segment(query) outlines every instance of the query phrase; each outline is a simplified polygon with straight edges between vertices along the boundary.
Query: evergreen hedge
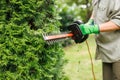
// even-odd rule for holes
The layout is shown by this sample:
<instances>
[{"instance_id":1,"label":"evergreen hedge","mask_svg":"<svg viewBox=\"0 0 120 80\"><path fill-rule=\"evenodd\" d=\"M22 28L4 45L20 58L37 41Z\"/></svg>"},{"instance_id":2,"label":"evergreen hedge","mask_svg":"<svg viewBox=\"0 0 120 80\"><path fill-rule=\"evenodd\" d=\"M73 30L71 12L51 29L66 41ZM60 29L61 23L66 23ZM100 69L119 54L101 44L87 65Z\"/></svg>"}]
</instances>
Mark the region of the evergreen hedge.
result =
<instances>
[{"instance_id":1,"label":"evergreen hedge","mask_svg":"<svg viewBox=\"0 0 120 80\"><path fill-rule=\"evenodd\" d=\"M64 62L63 55L64 55L62 50L60 44L53 44L52 46L48 46L43 39L41 34L44 32L50 33L53 32L59 32L59 28L58 27L60 24L58 20L57 19L58 14L56 11L55 4L55 0L0 0L0 80L63 80L62 67Z\"/></svg>"}]
</instances>

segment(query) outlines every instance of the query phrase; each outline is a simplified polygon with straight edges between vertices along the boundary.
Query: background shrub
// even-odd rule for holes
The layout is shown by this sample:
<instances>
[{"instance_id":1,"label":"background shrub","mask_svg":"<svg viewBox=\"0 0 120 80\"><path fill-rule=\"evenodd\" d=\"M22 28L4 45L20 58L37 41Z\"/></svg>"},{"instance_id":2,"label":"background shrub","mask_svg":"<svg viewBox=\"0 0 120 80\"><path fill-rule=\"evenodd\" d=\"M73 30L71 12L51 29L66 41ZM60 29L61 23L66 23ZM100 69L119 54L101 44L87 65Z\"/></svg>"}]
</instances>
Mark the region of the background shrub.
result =
<instances>
[{"instance_id":1,"label":"background shrub","mask_svg":"<svg viewBox=\"0 0 120 80\"><path fill-rule=\"evenodd\" d=\"M49 46L46 44L45 43L41 35L41 34L45 32L49 33L53 32L55 33L59 32L59 28L60 24L58 20L57 21L58 14L56 11L55 4L55 0L1 0L0 3L0 80L62 80L64 79L62 71L62 67L64 62L63 55L64 55L60 44L57 44L57 43L51 46Z\"/></svg>"}]
</instances>

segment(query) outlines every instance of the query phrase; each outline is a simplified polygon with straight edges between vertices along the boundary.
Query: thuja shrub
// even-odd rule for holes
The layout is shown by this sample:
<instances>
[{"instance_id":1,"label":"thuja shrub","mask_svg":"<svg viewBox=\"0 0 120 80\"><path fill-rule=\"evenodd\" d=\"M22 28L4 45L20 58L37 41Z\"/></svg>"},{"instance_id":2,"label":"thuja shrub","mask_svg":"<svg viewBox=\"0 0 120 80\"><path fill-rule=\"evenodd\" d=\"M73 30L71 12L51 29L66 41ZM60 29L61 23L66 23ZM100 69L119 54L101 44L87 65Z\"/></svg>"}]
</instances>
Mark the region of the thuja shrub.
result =
<instances>
[{"instance_id":1,"label":"thuja shrub","mask_svg":"<svg viewBox=\"0 0 120 80\"><path fill-rule=\"evenodd\" d=\"M42 33L47 32L45 33L59 32L59 27L58 27L60 24L58 20L57 19L57 14L55 6L55 0L1 0L0 3L0 80L63 80L64 78L64 76L62 72L62 67L64 62L63 55L64 55L62 50L60 44L57 44L57 43L50 46L46 44L42 37Z\"/></svg>"}]
</instances>

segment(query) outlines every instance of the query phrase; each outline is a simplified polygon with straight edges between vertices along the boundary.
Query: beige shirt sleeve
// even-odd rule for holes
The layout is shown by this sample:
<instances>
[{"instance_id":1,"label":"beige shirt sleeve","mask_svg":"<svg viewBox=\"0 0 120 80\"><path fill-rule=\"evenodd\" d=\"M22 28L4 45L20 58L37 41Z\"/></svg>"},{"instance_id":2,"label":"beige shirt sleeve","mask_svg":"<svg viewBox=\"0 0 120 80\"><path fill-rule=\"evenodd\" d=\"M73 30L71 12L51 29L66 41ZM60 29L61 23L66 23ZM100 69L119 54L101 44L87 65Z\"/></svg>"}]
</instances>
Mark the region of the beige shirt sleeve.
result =
<instances>
[{"instance_id":1,"label":"beige shirt sleeve","mask_svg":"<svg viewBox=\"0 0 120 80\"><path fill-rule=\"evenodd\" d=\"M120 3L119 5L120 0L115 0L114 3L111 1L109 6L111 7L108 7L112 9L110 9L111 11L110 13L109 11L110 21L112 21L113 22L120 27Z\"/></svg>"}]
</instances>

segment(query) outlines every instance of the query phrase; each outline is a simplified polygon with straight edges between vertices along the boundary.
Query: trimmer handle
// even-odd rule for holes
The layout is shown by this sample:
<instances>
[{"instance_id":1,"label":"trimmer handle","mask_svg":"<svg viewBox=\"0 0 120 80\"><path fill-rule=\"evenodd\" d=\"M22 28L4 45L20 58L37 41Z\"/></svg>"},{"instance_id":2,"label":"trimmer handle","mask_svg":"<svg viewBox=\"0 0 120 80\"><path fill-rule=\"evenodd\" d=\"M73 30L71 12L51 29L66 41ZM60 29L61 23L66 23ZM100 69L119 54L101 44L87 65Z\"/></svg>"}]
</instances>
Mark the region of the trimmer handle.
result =
<instances>
[{"instance_id":1,"label":"trimmer handle","mask_svg":"<svg viewBox=\"0 0 120 80\"><path fill-rule=\"evenodd\" d=\"M69 30L73 33L73 37L72 37L75 42L77 43L81 43L85 41L88 37L88 35L83 35L79 27L80 24L81 26L82 22L80 21L74 21L76 22L72 22L74 23L68 26L68 30Z\"/></svg>"}]
</instances>

